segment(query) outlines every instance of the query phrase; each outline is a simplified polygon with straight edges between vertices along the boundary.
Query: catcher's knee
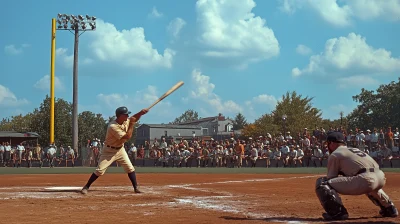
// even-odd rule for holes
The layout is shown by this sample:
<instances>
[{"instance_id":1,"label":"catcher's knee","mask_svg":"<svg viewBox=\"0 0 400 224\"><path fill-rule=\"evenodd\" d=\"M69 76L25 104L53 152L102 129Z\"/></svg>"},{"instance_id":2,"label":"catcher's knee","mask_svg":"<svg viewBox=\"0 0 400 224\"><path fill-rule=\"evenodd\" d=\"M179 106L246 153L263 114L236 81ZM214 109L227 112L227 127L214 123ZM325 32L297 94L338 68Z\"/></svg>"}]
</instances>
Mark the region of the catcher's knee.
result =
<instances>
[{"instance_id":1,"label":"catcher's knee","mask_svg":"<svg viewBox=\"0 0 400 224\"><path fill-rule=\"evenodd\" d=\"M320 201L321 204L324 209L329 215L333 216L340 213L344 213L347 212L342 202L340 197L336 191L328 184L328 180L326 177L322 177L317 179L316 184L316 192L317 196Z\"/></svg>"}]
</instances>

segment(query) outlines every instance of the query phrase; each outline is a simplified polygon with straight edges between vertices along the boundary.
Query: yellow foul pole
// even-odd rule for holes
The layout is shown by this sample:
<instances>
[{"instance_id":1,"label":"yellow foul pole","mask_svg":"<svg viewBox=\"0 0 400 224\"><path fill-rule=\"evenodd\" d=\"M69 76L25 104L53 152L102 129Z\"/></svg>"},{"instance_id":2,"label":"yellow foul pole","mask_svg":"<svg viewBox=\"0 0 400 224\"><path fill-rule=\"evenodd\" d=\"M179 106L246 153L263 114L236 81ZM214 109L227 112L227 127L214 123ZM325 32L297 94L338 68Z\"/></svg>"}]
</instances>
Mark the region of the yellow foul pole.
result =
<instances>
[{"instance_id":1,"label":"yellow foul pole","mask_svg":"<svg viewBox=\"0 0 400 224\"><path fill-rule=\"evenodd\" d=\"M50 76L50 144L55 142L54 141L54 92L54 81L55 77L54 73L55 69L55 52L56 26L56 20L54 17L52 20L51 43L51 57Z\"/></svg>"}]
</instances>

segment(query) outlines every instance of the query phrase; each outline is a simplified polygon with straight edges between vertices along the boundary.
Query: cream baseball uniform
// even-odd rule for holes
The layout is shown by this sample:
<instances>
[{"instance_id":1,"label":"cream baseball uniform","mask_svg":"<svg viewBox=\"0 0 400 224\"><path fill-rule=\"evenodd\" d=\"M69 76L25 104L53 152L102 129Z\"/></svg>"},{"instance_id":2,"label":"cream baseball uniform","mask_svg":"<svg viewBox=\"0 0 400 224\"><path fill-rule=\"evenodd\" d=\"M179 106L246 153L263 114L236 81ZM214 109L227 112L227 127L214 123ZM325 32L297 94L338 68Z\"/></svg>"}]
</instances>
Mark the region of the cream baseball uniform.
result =
<instances>
[{"instance_id":1,"label":"cream baseball uniform","mask_svg":"<svg viewBox=\"0 0 400 224\"><path fill-rule=\"evenodd\" d=\"M391 205L391 202L388 196L382 189L386 182L385 174L379 169L379 166L376 161L367 154L355 148L348 148L345 146L340 146L329 156L327 168L328 172L327 176L329 185L336 190L339 194L350 195L360 195L365 194L372 200L377 200L382 206L387 207ZM339 177L339 174L345 175Z\"/></svg>"},{"instance_id":2,"label":"cream baseball uniform","mask_svg":"<svg viewBox=\"0 0 400 224\"><path fill-rule=\"evenodd\" d=\"M356 148L350 148L344 146L345 138L341 132L330 132L327 137L328 148L331 152L328 159L327 172L327 177L318 178L316 184L316 193L325 211L322 215L325 220L343 220L348 219L348 214L347 210L344 206L339 194L348 195L360 195L365 194L375 205L381 207L379 213L384 217L394 217L398 216L398 211L387 195L382 189L387 181L384 174L380 169L376 161L364 152Z\"/></svg>"},{"instance_id":3,"label":"cream baseball uniform","mask_svg":"<svg viewBox=\"0 0 400 224\"><path fill-rule=\"evenodd\" d=\"M121 165L126 173L129 173L135 171L135 169L132 164L128 156L124 147L125 139L122 139L128 131L129 126L129 122L128 120L124 122L120 125L114 120L109 123L106 136L105 143L102 149L100 155L99 163L95 173L98 177L99 176L103 175L108 167L116 160L120 166Z\"/></svg>"},{"instance_id":4,"label":"cream baseball uniform","mask_svg":"<svg viewBox=\"0 0 400 224\"><path fill-rule=\"evenodd\" d=\"M140 117L148 112L148 110L144 109L139 112L128 119L128 116L131 112L125 107L118 107L115 112L117 119L110 122L108 126L106 136L100 155L98 166L95 171L90 177L88 181L81 191L82 194L87 194L89 189L91 185L99 176L103 175L108 167L115 161L119 163L127 174L132 184L135 193L142 193L138 188L136 177L135 169L130 160L126 151L124 147L124 143L130 138L135 124L140 118ZM135 120L131 120L131 118L135 118ZM129 138L125 138L126 135Z\"/></svg>"}]
</instances>

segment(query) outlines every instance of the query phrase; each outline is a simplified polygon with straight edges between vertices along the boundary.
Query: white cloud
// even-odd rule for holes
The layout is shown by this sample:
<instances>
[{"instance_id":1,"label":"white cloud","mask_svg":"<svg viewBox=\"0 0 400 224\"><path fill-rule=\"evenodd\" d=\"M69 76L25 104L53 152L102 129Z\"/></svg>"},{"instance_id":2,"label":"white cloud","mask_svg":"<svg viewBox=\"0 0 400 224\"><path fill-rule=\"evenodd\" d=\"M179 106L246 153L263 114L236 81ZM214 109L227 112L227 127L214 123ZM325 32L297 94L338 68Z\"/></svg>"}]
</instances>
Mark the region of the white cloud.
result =
<instances>
[{"instance_id":1,"label":"white cloud","mask_svg":"<svg viewBox=\"0 0 400 224\"><path fill-rule=\"evenodd\" d=\"M61 65L67 68L72 68L74 59L73 53L69 54L68 53L68 49L66 48L57 48L56 51L56 61L59 63L61 63ZM81 65L87 65L93 63L93 59L85 57L83 57L80 55L78 59L79 59L78 64Z\"/></svg>"},{"instance_id":2,"label":"white cloud","mask_svg":"<svg viewBox=\"0 0 400 224\"><path fill-rule=\"evenodd\" d=\"M8 108L11 107L15 107L27 104L30 103L25 99L18 99L14 93L9 89L6 87L2 85L0 85L0 107L4 107Z\"/></svg>"},{"instance_id":3,"label":"white cloud","mask_svg":"<svg viewBox=\"0 0 400 224\"><path fill-rule=\"evenodd\" d=\"M271 108L275 107L277 104L277 98L276 100L275 96L264 94L262 94L255 97L253 97L252 102L260 104L265 104L271 106Z\"/></svg>"},{"instance_id":4,"label":"white cloud","mask_svg":"<svg viewBox=\"0 0 400 224\"><path fill-rule=\"evenodd\" d=\"M73 54L69 55L67 53L68 49L64 48L57 48L56 51L56 60L60 62L64 66L70 68L73 66Z\"/></svg>"},{"instance_id":5,"label":"white cloud","mask_svg":"<svg viewBox=\"0 0 400 224\"><path fill-rule=\"evenodd\" d=\"M97 98L101 105L105 105L107 110L104 114L108 116L113 116L115 109L121 106L127 106L128 108L133 114L140 111L141 109L146 108L156 101L161 95L155 86L150 86L150 84L147 88L136 92L132 94L122 94L118 93L106 94L98 94ZM151 109L152 113L158 116L165 117L175 116L177 114L173 114L172 106L168 99L164 99L164 100L160 102Z\"/></svg>"},{"instance_id":6,"label":"white cloud","mask_svg":"<svg viewBox=\"0 0 400 224\"><path fill-rule=\"evenodd\" d=\"M297 9L297 8L301 6L300 4L296 4L297 2L293 0L280 0L280 6L278 8L282 11L289 14L294 14Z\"/></svg>"},{"instance_id":7,"label":"white cloud","mask_svg":"<svg viewBox=\"0 0 400 224\"><path fill-rule=\"evenodd\" d=\"M128 95L124 95L115 93L111 94L99 94L97 95L97 99L110 108L118 108L118 107L126 105L129 101L127 100L129 99Z\"/></svg>"},{"instance_id":8,"label":"white cloud","mask_svg":"<svg viewBox=\"0 0 400 224\"><path fill-rule=\"evenodd\" d=\"M298 54L303 55L308 55L312 53L312 50L308 47L304 45L301 44L297 46L296 51Z\"/></svg>"},{"instance_id":9,"label":"white cloud","mask_svg":"<svg viewBox=\"0 0 400 224\"><path fill-rule=\"evenodd\" d=\"M153 7L151 13L150 12L148 16L152 18L159 18L163 16L163 13L159 12L158 11L156 7Z\"/></svg>"},{"instance_id":10,"label":"white cloud","mask_svg":"<svg viewBox=\"0 0 400 224\"><path fill-rule=\"evenodd\" d=\"M338 88L342 89L351 88L361 87L365 87L373 85L379 85L379 81L371 77L365 76L363 76L359 75L361 76L356 76L344 77L340 78L337 80L338 84Z\"/></svg>"},{"instance_id":11,"label":"white cloud","mask_svg":"<svg viewBox=\"0 0 400 224\"><path fill-rule=\"evenodd\" d=\"M278 101L275 96L266 94L262 94L257 96L252 98L252 99L245 102L246 108L245 114L249 121L255 120L257 118L263 113L269 112L273 110L277 104ZM260 113L258 112L263 111Z\"/></svg>"},{"instance_id":12,"label":"white cloud","mask_svg":"<svg viewBox=\"0 0 400 224\"><path fill-rule=\"evenodd\" d=\"M209 107L209 110L212 110L212 114L224 113L228 113L232 114L240 112L244 109L232 100L223 101L217 94L213 92L215 88L214 84L210 82L210 77L202 74L200 70L194 69L191 75L192 89L190 92L190 98L195 99L204 103ZM207 110L204 107L203 110Z\"/></svg>"},{"instance_id":13,"label":"white cloud","mask_svg":"<svg viewBox=\"0 0 400 224\"><path fill-rule=\"evenodd\" d=\"M181 30L186 24L186 22L182 19L178 17L172 20L167 27L167 32L175 38L177 38L178 37Z\"/></svg>"},{"instance_id":14,"label":"white cloud","mask_svg":"<svg viewBox=\"0 0 400 224\"><path fill-rule=\"evenodd\" d=\"M353 111L354 107L354 104L353 106L341 104L336 104L338 105L333 105L328 108L322 110L323 115L322 116L327 119L340 119L340 112L343 112L343 117L347 116L347 115Z\"/></svg>"},{"instance_id":15,"label":"white cloud","mask_svg":"<svg viewBox=\"0 0 400 224\"><path fill-rule=\"evenodd\" d=\"M205 49L202 54L208 57L224 59L236 59L235 64L240 63L239 67L245 67L250 63L268 59L275 56L279 55L280 49L278 41L275 36L273 30L266 26L266 21L258 16L255 16L252 10L256 5L253 0L234 1L212 0L198 0L196 4L197 18L201 33L199 40Z\"/></svg>"},{"instance_id":16,"label":"white cloud","mask_svg":"<svg viewBox=\"0 0 400 224\"><path fill-rule=\"evenodd\" d=\"M153 48L152 43L145 39L144 29L141 27L133 28L129 30L117 30L113 24L104 22L100 19L97 19L97 24L96 32L90 32L90 45L89 50L91 50L94 56L94 59L103 62L110 62L124 67L149 69L158 68L171 68L174 55L176 52L168 48L165 49L163 54L159 54L157 50Z\"/></svg>"},{"instance_id":17,"label":"white cloud","mask_svg":"<svg viewBox=\"0 0 400 224\"><path fill-rule=\"evenodd\" d=\"M346 37L333 38L326 41L325 47L325 51L310 57L310 62L304 69L294 68L292 70L292 76L298 76L306 74L312 74L325 75L335 73L336 76L342 75L375 74L389 74L400 70L400 58L395 58L391 56L391 52L381 48L376 49L368 45L365 38L354 33L351 33Z\"/></svg>"},{"instance_id":18,"label":"white cloud","mask_svg":"<svg viewBox=\"0 0 400 224\"><path fill-rule=\"evenodd\" d=\"M29 44L22 44L21 47L16 47L16 46L12 44L13 45L6 45L4 49L5 53L12 55L17 55L23 53L23 48L26 48L30 46Z\"/></svg>"},{"instance_id":19,"label":"white cloud","mask_svg":"<svg viewBox=\"0 0 400 224\"><path fill-rule=\"evenodd\" d=\"M365 20L384 19L390 21L400 21L400 0L324 0L305 0L301 1L295 0L281 0L281 4L279 8L283 11L289 14L293 14L297 10L303 8L308 8L312 10L328 23L336 26L343 27L352 25L354 18Z\"/></svg>"},{"instance_id":20,"label":"white cloud","mask_svg":"<svg viewBox=\"0 0 400 224\"><path fill-rule=\"evenodd\" d=\"M38 89L45 90L49 90L50 88L50 76L48 75L46 75L43 77L34 84L34 87ZM63 91L65 88L60 79L56 76L55 77L54 84L55 90L59 90Z\"/></svg>"}]
</instances>

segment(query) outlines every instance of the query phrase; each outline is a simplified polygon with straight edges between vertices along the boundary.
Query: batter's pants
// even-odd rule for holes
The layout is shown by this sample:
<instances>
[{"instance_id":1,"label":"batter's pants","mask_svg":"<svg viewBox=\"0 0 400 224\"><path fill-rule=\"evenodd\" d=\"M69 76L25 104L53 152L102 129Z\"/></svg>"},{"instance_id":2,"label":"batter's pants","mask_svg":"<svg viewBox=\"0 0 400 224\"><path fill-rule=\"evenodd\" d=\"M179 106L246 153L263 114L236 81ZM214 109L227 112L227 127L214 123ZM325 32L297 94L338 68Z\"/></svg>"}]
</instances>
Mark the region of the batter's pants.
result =
<instances>
[{"instance_id":1,"label":"batter's pants","mask_svg":"<svg viewBox=\"0 0 400 224\"><path fill-rule=\"evenodd\" d=\"M346 177L342 176L330 179L328 182L331 187L336 190L339 194L348 195L360 195L364 194L367 196L372 198L380 203L383 207L387 207L391 205L391 201L390 201L389 197L382 189L386 183L385 174L380 170L375 170L375 172L367 172L354 176L350 177Z\"/></svg>"},{"instance_id":2,"label":"batter's pants","mask_svg":"<svg viewBox=\"0 0 400 224\"><path fill-rule=\"evenodd\" d=\"M101 176L105 173L107 169L113 162L117 161L119 165L121 165L126 173L130 173L134 171L135 171L135 169L130 160L128 156L124 147L123 146L120 150L110 148L106 146L104 146L102 150L101 150L98 167L96 169L95 173L97 176Z\"/></svg>"}]
</instances>

